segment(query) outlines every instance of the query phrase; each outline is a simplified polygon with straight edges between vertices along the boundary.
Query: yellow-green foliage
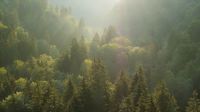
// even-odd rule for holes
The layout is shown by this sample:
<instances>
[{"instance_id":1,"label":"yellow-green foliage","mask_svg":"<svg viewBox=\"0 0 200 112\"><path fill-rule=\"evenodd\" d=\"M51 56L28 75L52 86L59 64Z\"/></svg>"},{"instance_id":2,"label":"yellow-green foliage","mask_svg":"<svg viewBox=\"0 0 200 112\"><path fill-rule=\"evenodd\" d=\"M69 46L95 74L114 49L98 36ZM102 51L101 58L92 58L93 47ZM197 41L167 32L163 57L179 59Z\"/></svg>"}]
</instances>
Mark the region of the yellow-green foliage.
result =
<instances>
[{"instance_id":1,"label":"yellow-green foliage","mask_svg":"<svg viewBox=\"0 0 200 112\"><path fill-rule=\"evenodd\" d=\"M1 67L0 70L0 74L3 75L7 74L7 71L5 67Z\"/></svg>"}]
</instances>

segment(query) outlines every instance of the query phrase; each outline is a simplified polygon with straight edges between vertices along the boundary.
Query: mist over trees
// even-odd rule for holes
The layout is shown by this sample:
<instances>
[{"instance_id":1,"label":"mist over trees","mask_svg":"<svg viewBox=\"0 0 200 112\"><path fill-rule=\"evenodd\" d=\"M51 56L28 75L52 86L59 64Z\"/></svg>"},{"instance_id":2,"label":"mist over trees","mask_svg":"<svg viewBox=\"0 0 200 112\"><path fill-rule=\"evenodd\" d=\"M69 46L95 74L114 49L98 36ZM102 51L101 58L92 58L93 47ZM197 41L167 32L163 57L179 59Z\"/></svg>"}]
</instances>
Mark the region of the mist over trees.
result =
<instances>
[{"instance_id":1,"label":"mist over trees","mask_svg":"<svg viewBox=\"0 0 200 112\"><path fill-rule=\"evenodd\" d=\"M113 21L104 28L103 33L96 32L93 36L84 19L79 20L72 16L72 9L68 7L56 7L51 1L45 0L0 0L0 112L200 112L200 47L199 49L200 41L200 17L199 13L200 9L200 1L196 0L120 0L112 9L110 17ZM61 1L58 3L65 3Z\"/></svg>"}]
</instances>

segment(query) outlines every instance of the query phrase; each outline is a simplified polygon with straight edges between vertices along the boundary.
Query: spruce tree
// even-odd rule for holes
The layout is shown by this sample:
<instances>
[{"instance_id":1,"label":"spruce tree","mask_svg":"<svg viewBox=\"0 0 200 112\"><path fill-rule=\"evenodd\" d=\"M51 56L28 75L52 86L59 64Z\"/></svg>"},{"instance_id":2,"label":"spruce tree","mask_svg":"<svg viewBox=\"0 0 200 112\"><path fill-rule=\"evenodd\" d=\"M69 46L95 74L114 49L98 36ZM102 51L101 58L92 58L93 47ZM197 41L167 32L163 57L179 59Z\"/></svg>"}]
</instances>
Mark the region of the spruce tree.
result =
<instances>
[{"instance_id":1,"label":"spruce tree","mask_svg":"<svg viewBox=\"0 0 200 112\"><path fill-rule=\"evenodd\" d=\"M72 41L71 45L70 54L70 72L76 75L78 75L80 71L80 67L82 62L81 57L82 57L81 54L80 50L80 46L76 38L75 37Z\"/></svg>"},{"instance_id":2,"label":"spruce tree","mask_svg":"<svg viewBox=\"0 0 200 112\"><path fill-rule=\"evenodd\" d=\"M175 98L171 95L164 82L160 83L162 84L158 84L154 91L153 95L154 97L154 102L156 106L158 112L177 112L178 110L178 106L177 106Z\"/></svg>"},{"instance_id":3,"label":"spruce tree","mask_svg":"<svg viewBox=\"0 0 200 112\"><path fill-rule=\"evenodd\" d=\"M92 64L91 70L89 78L90 84L90 88L91 86L94 102L94 107L96 112L105 112L107 110L106 107L106 96L105 98L106 92L106 83L108 80L108 78L105 67L103 63L100 59L94 59L93 63Z\"/></svg>"},{"instance_id":4,"label":"spruce tree","mask_svg":"<svg viewBox=\"0 0 200 112\"><path fill-rule=\"evenodd\" d=\"M115 83L115 89L113 94L112 103L113 106L112 107L113 111L112 109L113 112L118 112L119 110L120 104L121 104L123 99L128 96L128 90L129 82L129 78L127 74L125 73L123 72L125 71L121 71Z\"/></svg>"},{"instance_id":5,"label":"spruce tree","mask_svg":"<svg viewBox=\"0 0 200 112\"><path fill-rule=\"evenodd\" d=\"M130 94L132 94L133 100L133 107L132 107L134 111L139 112L143 112L147 111L147 105L146 101L148 97L148 87L147 87L145 75L144 75L142 67L140 66L136 73L135 74L133 78L133 80L131 84L130 90Z\"/></svg>"},{"instance_id":6,"label":"spruce tree","mask_svg":"<svg viewBox=\"0 0 200 112\"><path fill-rule=\"evenodd\" d=\"M53 84L51 83L53 82L48 82L48 84L45 90L44 89L43 98L43 107L42 105L43 109L43 112L55 112L63 110L60 108L62 108L59 97L58 98L58 94Z\"/></svg>"},{"instance_id":7,"label":"spruce tree","mask_svg":"<svg viewBox=\"0 0 200 112\"><path fill-rule=\"evenodd\" d=\"M96 111L92 109L94 109L93 106L93 101L90 88L89 87L85 79L84 78L81 82L80 87L78 93L75 94L71 102L72 111L75 112L93 112Z\"/></svg>"},{"instance_id":8,"label":"spruce tree","mask_svg":"<svg viewBox=\"0 0 200 112\"><path fill-rule=\"evenodd\" d=\"M69 78L66 84L66 86L63 97L63 102L65 109L66 112L69 112L70 108L70 103L72 99L74 94L75 94L75 88L72 78Z\"/></svg>"},{"instance_id":9,"label":"spruce tree","mask_svg":"<svg viewBox=\"0 0 200 112\"><path fill-rule=\"evenodd\" d=\"M132 97L132 95L128 95L130 96L124 98L122 101L122 104L121 102L119 109L120 107L119 112L135 112L134 108L132 107L134 107Z\"/></svg>"},{"instance_id":10,"label":"spruce tree","mask_svg":"<svg viewBox=\"0 0 200 112\"><path fill-rule=\"evenodd\" d=\"M146 101L147 105L147 112L157 112L157 110L155 104L153 100L153 96L152 95L148 95L148 97Z\"/></svg>"}]
</instances>

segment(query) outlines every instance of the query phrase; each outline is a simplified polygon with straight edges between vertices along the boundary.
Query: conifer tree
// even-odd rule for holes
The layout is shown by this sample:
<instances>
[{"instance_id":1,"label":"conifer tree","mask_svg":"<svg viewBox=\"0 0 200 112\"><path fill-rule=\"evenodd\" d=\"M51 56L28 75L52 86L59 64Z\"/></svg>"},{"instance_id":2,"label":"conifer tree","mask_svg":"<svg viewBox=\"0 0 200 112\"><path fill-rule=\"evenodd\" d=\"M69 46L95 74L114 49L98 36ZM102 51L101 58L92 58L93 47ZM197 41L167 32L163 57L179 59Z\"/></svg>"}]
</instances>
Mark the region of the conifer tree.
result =
<instances>
[{"instance_id":1,"label":"conifer tree","mask_svg":"<svg viewBox=\"0 0 200 112\"><path fill-rule=\"evenodd\" d=\"M106 107L106 96L105 98L106 92L106 82L108 79L108 78L105 67L103 63L100 59L94 59L93 63L92 64L90 76L89 78L90 84L92 91L94 102L94 107L96 110L96 112L105 112L107 110Z\"/></svg>"},{"instance_id":2,"label":"conifer tree","mask_svg":"<svg viewBox=\"0 0 200 112\"><path fill-rule=\"evenodd\" d=\"M147 87L145 75L144 75L142 67L141 68L141 65L135 74L133 78L133 80L131 84L130 90L130 94L132 94L133 100L133 110L135 110L137 112L143 112L147 111L147 105L146 101L148 97L148 89Z\"/></svg>"},{"instance_id":3,"label":"conifer tree","mask_svg":"<svg viewBox=\"0 0 200 112\"><path fill-rule=\"evenodd\" d=\"M119 36L119 34L116 29L116 28L110 25L107 29L104 30L103 38L104 42L105 43L103 44L108 43L115 37Z\"/></svg>"},{"instance_id":4,"label":"conifer tree","mask_svg":"<svg viewBox=\"0 0 200 112\"><path fill-rule=\"evenodd\" d=\"M191 100L188 101L188 105L186 109L186 112L200 112L200 99L198 99L198 93L195 91L193 91L193 97L189 99Z\"/></svg>"},{"instance_id":5,"label":"conifer tree","mask_svg":"<svg viewBox=\"0 0 200 112\"><path fill-rule=\"evenodd\" d=\"M71 45L70 54L71 52L70 56L70 60L71 58L70 63L70 72L76 75L78 75L80 70L80 66L82 62L81 61L80 47L78 42L76 38L75 37L72 41Z\"/></svg>"},{"instance_id":6,"label":"conifer tree","mask_svg":"<svg viewBox=\"0 0 200 112\"><path fill-rule=\"evenodd\" d=\"M105 90L104 95L104 99L105 107L104 111L107 112L111 112L112 108L112 103L113 103L111 99L112 93L113 92L112 89L112 83L108 81L107 80L106 85L104 88L104 92Z\"/></svg>"},{"instance_id":7,"label":"conifer tree","mask_svg":"<svg viewBox=\"0 0 200 112\"><path fill-rule=\"evenodd\" d=\"M58 94L53 84L51 83L53 82L48 82L47 88L46 89L44 93L43 94L43 106L42 106L43 108L43 112L56 112L61 111L62 105L61 107L59 96L58 98Z\"/></svg>"},{"instance_id":8,"label":"conifer tree","mask_svg":"<svg viewBox=\"0 0 200 112\"><path fill-rule=\"evenodd\" d=\"M75 93L75 86L73 82L72 78L69 78L66 84L66 86L63 97L63 102L65 109L66 112L70 112L69 111L71 107L70 108L70 103Z\"/></svg>"},{"instance_id":9,"label":"conifer tree","mask_svg":"<svg viewBox=\"0 0 200 112\"><path fill-rule=\"evenodd\" d=\"M155 106L156 106L158 112L177 112L178 110L178 106L177 106L175 98L171 95L164 82L160 83L162 84L158 84L154 91L153 95L154 97Z\"/></svg>"},{"instance_id":10,"label":"conifer tree","mask_svg":"<svg viewBox=\"0 0 200 112\"><path fill-rule=\"evenodd\" d=\"M128 96L128 91L129 81L128 77L126 73L123 72L125 71L121 71L115 83L115 89L113 95L112 102L113 106L112 108L113 110L111 111L116 112L120 111L119 110L120 104L121 104L123 99Z\"/></svg>"},{"instance_id":11,"label":"conifer tree","mask_svg":"<svg viewBox=\"0 0 200 112\"><path fill-rule=\"evenodd\" d=\"M153 96L151 95L149 95L147 101L146 99L147 107L147 112L157 112L157 110L155 104L153 100Z\"/></svg>"},{"instance_id":12,"label":"conifer tree","mask_svg":"<svg viewBox=\"0 0 200 112\"><path fill-rule=\"evenodd\" d=\"M73 98L71 103L72 111L75 112L91 112L95 111L93 107L93 101L90 88L89 87L85 79L84 78L81 82L79 90L77 94L75 94Z\"/></svg>"},{"instance_id":13,"label":"conifer tree","mask_svg":"<svg viewBox=\"0 0 200 112\"><path fill-rule=\"evenodd\" d=\"M129 96L124 98L122 101L122 104L121 102L119 109L120 107L119 112L134 112L133 108L134 104L133 106L133 101L131 95L129 95Z\"/></svg>"}]
</instances>

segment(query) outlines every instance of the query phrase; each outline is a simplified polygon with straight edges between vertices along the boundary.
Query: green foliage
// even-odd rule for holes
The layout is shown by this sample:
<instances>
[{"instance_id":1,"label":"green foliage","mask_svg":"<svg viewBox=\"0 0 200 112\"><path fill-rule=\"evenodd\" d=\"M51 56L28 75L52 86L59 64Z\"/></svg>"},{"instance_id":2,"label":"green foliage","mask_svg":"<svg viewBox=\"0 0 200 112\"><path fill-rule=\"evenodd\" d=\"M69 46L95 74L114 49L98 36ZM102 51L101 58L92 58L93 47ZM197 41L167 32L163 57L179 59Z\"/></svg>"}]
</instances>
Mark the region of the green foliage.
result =
<instances>
[{"instance_id":1,"label":"green foliage","mask_svg":"<svg viewBox=\"0 0 200 112\"><path fill-rule=\"evenodd\" d=\"M25 112L29 111L28 107L25 105L24 104L24 97L22 92L17 92L17 93L10 95L4 99L4 100L0 102L0 108L3 108L3 111L6 112Z\"/></svg>"},{"instance_id":2,"label":"green foliage","mask_svg":"<svg viewBox=\"0 0 200 112\"><path fill-rule=\"evenodd\" d=\"M85 23L83 19L78 22L71 14L71 9L63 7L62 8L50 6L47 0L0 0L0 111L3 112L89 112L173 112L184 111L187 101L191 95L193 89L197 90L189 101L185 112L200 112L198 92L200 92L200 51L199 47L200 43L199 34L200 25L199 18L200 2L196 0L154 0L150 1L146 0L126 0L120 1L113 10L117 19L116 28L110 25L102 34L96 33L93 39L90 38L90 31ZM167 84L161 83L154 87L160 80L165 80ZM145 69L143 70L141 66L137 69L138 65L142 65ZM131 74L135 72L133 76Z\"/></svg>"},{"instance_id":3,"label":"green foliage","mask_svg":"<svg viewBox=\"0 0 200 112\"><path fill-rule=\"evenodd\" d=\"M187 101L188 99L191 95L192 87L192 83L191 79L185 78L187 77L180 76L176 76L172 73L169 71L166 76L166 82L167 86L171 92L173 92L174 97L176 98L177 102L178 105L184 107L187 105ZM183 88L181 89L176 89L178 88ZM182 94L183 93L185 94ZM183 95L180 95L181 94Z\"/></svg>"},{"instance_id":4,"label":"green foliage","mask_svg":"<svg viewBox=\"0 0 200 112\"><path fill-rule=\"evenodd\" d=\"M115 112L118 112L119 110L120 104L122 103L123 99L127 97L129 93L129 78L126 73L123 72L125 71L121 71L118 77L118 78L115 83L115 89L113 94L112 105L113 105L112 109L115 109L111 111Z\"/></svg>"},{"instance_id":5,"label":"green foliage","mask_svg":"<svg viewBox=\"0 0 200 112\"><path fill-rule=\"evenodd\" d=\"M146 79L144 75L142 67L140 66L134 76L132 80L129 92L129 96L123 100L123 102L121 104L120 108L120 112L124 111L127 112L133 111L136 112L145 112L152 111L149 108L148 93L149 95L148 90L148 88L146 83Z\"/></svg>"},{"instance_id":6,"label":"green foliage","mask_svg":"<svg viewBox=\"0 0 200 112\"><path fill-rule=\"evenodd\" d=\"M1 68L0 81L0 94L1 92L0 97L0 101L1 101L7 97L9 95L13 94L15 91L16 87L15 82L15 78L14 77L9 74L11 73L6 72L6 69L5 68ZM4 72L6 74L1 74Z\"/></svg>"},{"instance_id":7,"label":"green foliage","mask_svg":"<svg viewBox=\"0 0 200 112\"><path fill-rule=\"evenodd\" d=\"M119 35L119 34L116 29L112 26L109 26L108 28L104 30L103 39L103 43L109 43L114 37L118 37Z\"/></svg>"},{"instance_id":8,"label":"green foliage","mask_svg":"<svg viewBox=\"0 0 200 112\"><path fill-rule=\"evenodd\" d=\"M188 101L188 105L186 109L186 112L199 112L200 110L200 99L198 99L198 94L195 90L193 93L193 97L189 99L191 100Z\"/></svg>"},{"instance_id":9,"label":"green foliage","mask_svg":"<svg viewBox=\"0 0 200 112\"><path fill-rule=\"evenodd\" d=\"M94 100L94 109L98 112L106 112L107 108L106 104L107 98L106 100L107 93L106 89L107 85L106 81L108 80L108 76L106 72L106 69L101 59L97 58L97 59L95 58L92 64L91 70L89 78L91 91L92 91L92 97Z\"/></svg>"},{"instance_id":10,"label":"green foliage","mask_svg":"<svg viewBox=\"0 0 200 112\"><path fill-rule=\"evenodd\" d=\"M65 111L71 111L67 109L70 109L68 106L73 97L73 95L76 93L75 89L76 89L72 79L71 77L67 82L66 84L66 88L64 92L63 98L63 102L66 107L67 110Z\"/></svg>"},{"instance_id":11,"label":"green foliage","mask_svg":"<svg viewBox=\"0 0 200 112\"><path fill-rule=\"evenodd\" d=\"M81 67L80 66L83 60L81 58L81 54L80 50L81 52L80 47L76 39L73 39L72 42L71 49L70 50L71 54L70 55L71 59L70 62L71 60L70 66L71 64L70 68L70 72L76 74L76 76L79 72L80 71L76 69Z\"/></svg>"},{"instance_id":12,"label":"green foliage","mask_svg":"<svg viewBox=\"0 0 200 112\"><path fill-rule=\"evenodd\" d=\"M81 66L81 73L82 73L88 76L90 71L91 71L92 61L92 60L87 59L85 60L84 61Z\"/></svg>"},{"instance_id":13,"label":"green foliage","mask_svg":"<svg viewBox=\"0 0 200 112\"><path fill-rule=\"evenodd\" d=\"M163 82L157 86L154 91L153 95L154 97L154 101L156 108L158 112L177 112L179 108L178 107L176 103L176 102L175 98L171 95L169 91L166 87L166 84Z\"/></svg>"},{"instance_id":14,"label":"green foliage","mask_svg":"<svg viewBox=\"0 0 200 112\"><path fill-rule=\"evenodd\" d=\"M23 78L19 78L18 80L15 80L15 83L17 91L21 91L25 89L27 82L27 80Z\"/></svg>"},{"instance_id":15,"label":"green foliage","mask_svg":"<svg viewBox=\"0 0 200 112\"><path fill-rule=\"evenodd\" d=\"M33 80L48 80L52 78L53 76L54 78L54 65L55 61L56 60L52 59L52 57L45 54L42 54L38 59L34 58L27 63L28 65L27 71L31 76L30 78Z\"/></svg>"},{"instance_id":16,"label":"green foliage","mask_svg":"<svg viewBox=\"0 0 200 112\"><path fill-rule=\"evenodd\" d=\"M119 112L133 112L134 111L133 108L133 99L132 101L130 96L128 97L123 99L122 103L121 103Z\"/></svg>"},{"instance_id":17,"label":"green foliage","mask_svg":"<svg viewBox=\"0 0 200 112\"><path fill-rule=\"evenodd\" d=\"M147 107L146 101L148 96L148 88L146 83L146 79L144 75L142 67L140 66L138 70L135 74L132 81L130 89L130 94L132 94L133 102L134 106L132 107L135 111L136 109L136 112L141 112L146 111Z\"/></svg>"},{"instance_id":18,"label":"green foliage","mask_svg":"<svg viewBox=\"0 0 200 112\"><path fill-rule=\"evenodd\" d=\"M71 45L70 51L69 54L67 52L64 54L62 56L58 61L57 65L59 70L66 73L71 73L76 75L80 74L81 69L81 65L88 56L87 49L84 38L83 36L80 41L79 43L76 38L73 39Z\"/></svg>"},{"instance_id":19,"label":"green foliage","mask_svg":"<svg viewBox=\"0 0 200 112\"><path fill-rule=\"evenodd\" d=\"M6 75L7 73L7 69L6 71L5 67L1 67L0 70L0 74L2 75Z\"/></svg>"},{"instance_id":20,"label":"green foliage","mask_svg":"<svg viewBox=\"0 0 200 112\"><path fill-rule=\"evenodd\" d=\"M3 24L2 23L1 21L0 24L0 29L7 29L8 27Z\"/></svg>"},{"instance_id":21,"label":"green foliage","mask_svg":"<svg viewBox=\"0 0 200 112\"><path fill-rule=\"evenodd\" d=\"M93 102L91 91L85 79L84 78L81 82L81 84L77 94L74 95L72 101L71 100L71 105L72 111L69 112L93 112L94 110L96 111L94 107L92 106L94 105Z\"/></svg>"}]
</instances>

